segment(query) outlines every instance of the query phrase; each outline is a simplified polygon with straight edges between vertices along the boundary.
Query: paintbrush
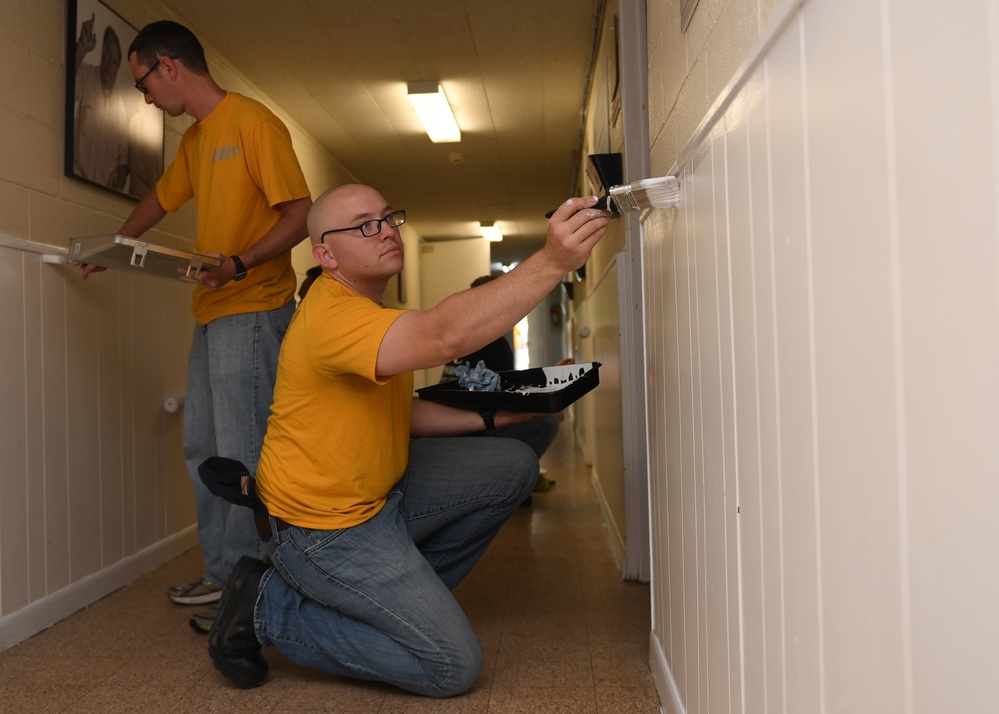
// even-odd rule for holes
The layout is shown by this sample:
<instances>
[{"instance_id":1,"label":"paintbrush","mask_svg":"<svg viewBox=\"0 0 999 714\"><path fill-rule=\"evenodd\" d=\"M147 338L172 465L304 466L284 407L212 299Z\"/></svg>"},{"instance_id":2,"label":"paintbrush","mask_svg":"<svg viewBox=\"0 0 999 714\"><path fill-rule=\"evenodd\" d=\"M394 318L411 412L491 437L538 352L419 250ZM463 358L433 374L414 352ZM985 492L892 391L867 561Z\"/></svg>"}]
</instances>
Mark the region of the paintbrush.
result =
<instances>
[{"instance_id":1,"label":"paintbrush","mask_svg":"<svg viewBox=\"0 0 999 714\"><path fill-rule=\"evenodd\" d=\"M618 212L635 212L648 208L669 208L677 206L680 200L679 180L672 176L659 177L637 180L625 185L612 186L608 192L611 202Z\"/></svg>"},{"instance_id":2,"label":"paintbrush","mask_svg":"<svg viewBox=\"0 0 999 714\"><path fill-rule=\"evenodd\" d=\"M636 180L628 184L611 186L606 195L602 197L594 207L603 210L608 210L616 213L635 212L648 208L671 208L677 206L680 200L679 180L672 176L660 177ZM550 219L556 209L545 214Z\"/></svg>"}]
</instances>

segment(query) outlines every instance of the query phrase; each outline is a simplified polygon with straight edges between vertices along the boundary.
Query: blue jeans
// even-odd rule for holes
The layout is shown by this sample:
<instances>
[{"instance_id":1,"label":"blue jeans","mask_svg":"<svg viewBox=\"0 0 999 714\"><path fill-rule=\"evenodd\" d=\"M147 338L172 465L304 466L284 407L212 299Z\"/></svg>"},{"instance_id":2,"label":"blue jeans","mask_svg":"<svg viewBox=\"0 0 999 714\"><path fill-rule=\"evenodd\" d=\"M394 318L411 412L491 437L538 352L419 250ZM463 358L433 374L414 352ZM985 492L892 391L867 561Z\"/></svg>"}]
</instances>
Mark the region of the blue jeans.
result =
<instances>
[{"instance_id":1,"label":"blue jeans","mask_svg":"<svg viewBox=\"0 0 999 714\"><path fill-rule=\"evenodd\" d=\"M468 573L502 525L537 483L538 459L527 445L515 440L458 437L412 440L407 472L390 492L386 504L372 519L351 528L329 531L290 527L276 533L271 559L274 566L264 574L255 612L255 630L262 644L272 644L285 656L298 664L358 679L382 681L422 695L444 697L463 693L473 684L482 666L482 648L462 609L450 592Z\"/></svg>"},{"instance_id":2,"label":"blue jeans","mask_svg":"<svg viewBox=\"0 0 999 714\"><path fill-rule=\"evenodd\" d=\"M255 475L272 401L280 345L294 311L294 302L276 310L225 316L205 325L196 325L190 352L184 414L184 445L186 461L195 492L199 537L208 579L222 586L238 559L246 554L260 559L264 554L251 509L232 505L210 493L198 476L198 467L206 459L215 455L239 460Z\"/></svg>"},{"instance_id":3,"label":"blue jeans","mask_svg":"<svg viewBox=\"0 0 999 714\"><path fill-rule=\"evenodd\" d=\"M556 414L540 414L527 421L514 424L481 434L483 436L518 439L528 444L540 459L557 436L560 425Z\"/></svg>"}]
</instances>

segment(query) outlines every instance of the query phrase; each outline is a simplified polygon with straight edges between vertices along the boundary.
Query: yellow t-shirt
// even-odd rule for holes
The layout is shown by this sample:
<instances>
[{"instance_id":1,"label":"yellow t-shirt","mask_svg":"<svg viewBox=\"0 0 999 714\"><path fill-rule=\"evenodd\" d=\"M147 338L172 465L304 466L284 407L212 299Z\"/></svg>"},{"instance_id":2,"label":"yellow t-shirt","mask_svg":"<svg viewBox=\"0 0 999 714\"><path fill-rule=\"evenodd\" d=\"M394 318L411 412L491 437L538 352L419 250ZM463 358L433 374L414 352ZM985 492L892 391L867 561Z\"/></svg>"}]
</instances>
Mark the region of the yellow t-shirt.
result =
<instances>
[{"instance_id":1,"label":"yellow t-shirt","mask_svg":"<svg viewBox=\"0 0 999 714\"><path fill-rule=\"evenodd\" d=\"M406 311L380 307L324 274L315 281L308 295L296 311L282 344L272 410L257 470L257 492L271 514L297 526L327 530L350 527L368 520L382 508L388 491L401 477L407 467L413 387L412 372L379 381L374 374L381 341L393 322Z\"/></svg>"},{"instance_id":2,"label":"yellow t-shirt","mask_svg":"<svg viewBox=\"0 0 999 714\"><path fill-rule=\"evenodd\" d=\"M279 203L309 197L310 193L292 146L290 134L282 122L261 103L234 93L229 93L207 117L188 128L182 138L176 157L157 182L157 196L162 207L169 212L175 211L193 196L197 208L198 226L194 252L218 252L228 256L238 254L259 240L280 219ZM289 251L264 264L252 267L244 280L229 282L214 292L199 285L194 289L192 311L199 324L206 324L222 316L278 309L293 300L296 282Z\"/></svg>"}]
</instances>

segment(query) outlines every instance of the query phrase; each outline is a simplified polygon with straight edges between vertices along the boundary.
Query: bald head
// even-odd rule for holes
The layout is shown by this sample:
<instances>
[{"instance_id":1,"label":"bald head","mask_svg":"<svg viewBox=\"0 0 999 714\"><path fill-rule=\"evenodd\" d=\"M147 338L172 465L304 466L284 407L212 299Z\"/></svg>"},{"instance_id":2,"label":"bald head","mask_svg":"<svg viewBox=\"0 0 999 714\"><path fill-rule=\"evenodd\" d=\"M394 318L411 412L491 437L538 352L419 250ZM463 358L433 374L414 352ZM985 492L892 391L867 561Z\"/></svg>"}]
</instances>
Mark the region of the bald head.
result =
<instances>
[{"instance_id":1,"label":"bald head","mask_svg":"<svg viewBox=\"0 0 999 714\"><path fill-rule=\"evenodd\" d=\"M399 229L404 220L404 211L394 211L381 194L372 187L358 184L344 184L327 191L316 200L307 216L313 256L326 273L338 282L375 302L380 302L388 281L404 269L404 245Z\"/></svg>"},{"instance_id":2,"label":"bald head","mask_svg":"<svg viewBox=\"0 0 999 714\"><path fill-rule=\"evenodd\" d=\"M323 233L332 229L346 228L356 224L357 220L368 217L373 205L376 212L388 205L379 192L372 187L360 184L346 183L328 190L315 201L309 212L307 222L309 235L313 245L320 243Z\"/></svg>"}]
</instances>

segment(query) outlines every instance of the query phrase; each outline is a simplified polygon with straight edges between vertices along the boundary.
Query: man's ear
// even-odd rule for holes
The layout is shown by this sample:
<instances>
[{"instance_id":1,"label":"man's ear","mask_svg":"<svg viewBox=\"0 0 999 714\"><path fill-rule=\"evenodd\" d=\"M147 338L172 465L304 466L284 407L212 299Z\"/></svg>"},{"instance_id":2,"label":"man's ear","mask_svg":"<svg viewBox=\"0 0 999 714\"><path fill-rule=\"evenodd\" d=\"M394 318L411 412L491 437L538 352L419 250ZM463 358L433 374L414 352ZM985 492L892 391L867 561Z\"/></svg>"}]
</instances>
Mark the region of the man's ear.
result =
<instances>
[{"instance_id":1,"label":"man's ear","mask_svg":"<svg viewBox=\"0 0 999 714\"><path fill-rule=\"evenodd\" d=\"M313 255L317 262L324 268L336 269L337 262L328 245L323 242L313 244L312 249Z\"/></svg>"},{"instance_id":2,"label":"man's ear","mask_svg":"<svg viewBox=\"0 0 999 714\"><path fill-rule=\"evenodd\" d=\"M164 78L172 80L177 77L178 71L179 63L170 57L168 56L161 56L157 61L160 66L159 71L163 74Z\"/></svg>"}]
</instances>

